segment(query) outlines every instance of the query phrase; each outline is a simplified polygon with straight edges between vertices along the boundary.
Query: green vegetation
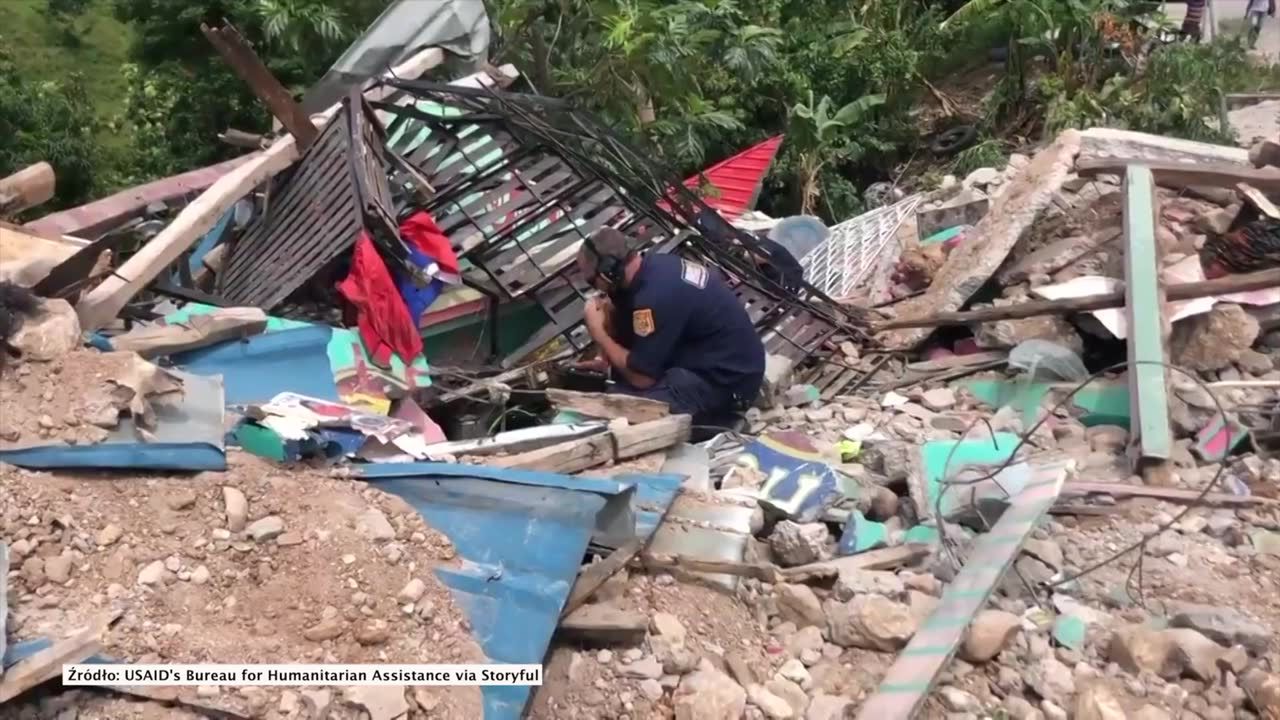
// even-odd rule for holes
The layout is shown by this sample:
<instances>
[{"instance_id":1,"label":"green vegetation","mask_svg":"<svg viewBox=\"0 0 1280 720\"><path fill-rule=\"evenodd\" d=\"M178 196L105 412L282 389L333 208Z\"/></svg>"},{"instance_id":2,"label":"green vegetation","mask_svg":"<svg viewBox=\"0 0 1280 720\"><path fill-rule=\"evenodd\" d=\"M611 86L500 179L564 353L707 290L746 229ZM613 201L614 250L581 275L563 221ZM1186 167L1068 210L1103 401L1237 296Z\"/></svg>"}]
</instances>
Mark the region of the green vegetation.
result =
<instances>
[{"instance_id":1,"label":"green vegetation","mask_svg":"<svg viewBox=\"0 0 1280 720\"><path fill-rule=\"evenodd\" d=\"M686 177L713 160L777 133L789 135L761 198L762 209L777 215L807 210L836 221L862 210L861 187L896 178L906 165L928 178L1001 163L1008 152L1067 128L1102 124L1205 140L1226 140L1217 121L1222 94L1280 85L1275 71L1250 66L1239 40L1229 36L1209 46L1154 43L1157 3L1125 0L486 0L495 28L492 61L516 63L539 93L571 99L652 148L672 172ZM0 127L15 131L0 138L0 168L47 156L59 158L59 202L64 205L120 187L222 160L235 152L215 139L225 128L265 131L271 118L201 36L200 22L232 21L286 86L299 93L317 79L355 35L385 7L385 0L10 0L0 4L0 29L11 52L0 64L0 82L11 97L0 101ZM977 125L979 141L952 158L930 158L927 148L932 134L965 123ZM956 100L953 82L968 70L990 66L998 52L999 81Z\"/></svg>"}]
</instances>

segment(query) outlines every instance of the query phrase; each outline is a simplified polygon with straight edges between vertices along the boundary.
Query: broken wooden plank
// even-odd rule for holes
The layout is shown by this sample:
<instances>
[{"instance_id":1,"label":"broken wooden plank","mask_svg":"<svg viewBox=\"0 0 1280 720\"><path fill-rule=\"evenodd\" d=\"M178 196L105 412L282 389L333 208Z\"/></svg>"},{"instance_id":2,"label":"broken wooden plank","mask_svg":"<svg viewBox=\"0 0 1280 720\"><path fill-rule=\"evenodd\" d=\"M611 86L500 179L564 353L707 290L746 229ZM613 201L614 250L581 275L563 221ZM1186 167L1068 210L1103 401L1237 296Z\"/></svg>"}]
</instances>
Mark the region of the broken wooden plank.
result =
<instances>
[{"instance_id":1,"label":"broken wooden plank","mask_svg":"<svg viewBox=\"0 0 1280 720\"><path fill-rule=\"evenodd\" d=\"M5 672L3 662L6 651L6 628L8 609L8 579L9 563L8 546L5 541L0 540L0 678L3 678Z\"/></svg>"},{"instance_id":2,"label":"broken wooden plank","mask_svg":"<svg viewBox=\"0 0 1280 720\"><path fill-rule=\"evenodd\" d=\"M953 582L947 585L936 609L924 621L885 675L875 693L864 702L857 715L858 720L876 720L914 717L940 675L961 643L970 622L985 605L992 592L1013 563L1024 543L1045 513L1057 499L1066 475L1067 465L1062 462L1033 467L1031 478L1023 490L1013 497L1011 507L1003 513L990 532L977 535L963 567Z\"/></svg>"},{"instance_id":3,"label":"broken wooden plank","mask_svg":"<svg viewBox=\"0 0 1280 720\"><path fill-rule=\"evenodd\" d=\"M562 618L574 612L611 577L628 564L644 547L647 541L637 538L633 538L601 560L588 566L580 572L566 601L561 613Z\"/></svg>"},{"instance_id":4,"label":"broken wooden plank","mask_svg":"<svg viewBox=\"0 0 1280 720\"><path fill-rule=\"evenodd\" d=\"M603 418L625 418L633 424L643 423L667 416L670 412L667 403L644 398L614 393L598 393L582 392L560 389L548 389L546 393L548 400L559 409L578 413L585 416Z\"/></svg>"},{"instance_id":5,"label":"broken wooden plank","mask_svg":"<svg viewBox=\"0 0 1280 720\"><path fill-rule=\"evenodd\" d=\"M641 559L641 564L648 570L682 570L688 572L753 578L762 582L773 583L778 582L782 570L772 563L756 563L740 561L705 560L679 555L668 555L647 553Z\"/></svg>"},{"instance_id":6,"label":"broken wooden plank","mask_svg":"<svg viewBox=\"0 0 1280 720\"><path fill-rule=\"evenodd\" d=\"M123 610L113 610L104 615L89 626L55 642L48 647L30 656L9 668L0 681L0 705L25 692L61 674L63 665L79 663L102 650L102 636L107 630L122 614Z\"/></svg>"},{"instance_id":7,"label":"broken wooden plank","mask_svg":"<svg viewBox=\"0 0 1280 720\"><path fill-rule=\"evenodd\" d=\"M1071 130L1061 133L1054 143L1038 153L1027 166L1009 181L1007 191L995 199L990 210L965 241L952 252L925 294L897 305L899 317L921 317L941 311L953 311L961 308L1004 262L1012 248L1030 231L1041 212L1051 204L1072 171L1081 143L1080 133ZM929 326L917 326L912 329L883 333L877 338L887 349L901 349L914 347L930 335Z\"/></svg>"},{"instance_id":8,"label":"broken wooden plank","mask_svg":"<svg viewBox=\"0 0 1280 720\"><path fill-rule=\"evenodd\" d=\"M1158 206L1152 174L1145 166L1128 167L1125 179L1125 199L1123 217L1126 247L1125 264L1128 365L1127 373L1134 430L1131 442L1137 449L1136 461L1140 469L1169 462L1172 452L1172 432L1169 418L1166 359L1167 325L1165 313L1165 295L1160 279L1159 253L1156 236Z\"/></svg>"},{"instance_id":9,"label":"broken wooden plank","mask_svg":"<svg viewBox=\"0 0 1280 720\"><path fill-rule=\"evenodd\" d=\"M1189 503L1202 502L1215 505L1232 506L1280 505L1280 500L1256 496L1240 496L1223 493L1209 493L1202 496L1200 491L1174 488L1097 482L1074 481L1065 484L1062 492L1063 496L1100 494L1118 498L1151 498L1172 502Z\"/></svg>"},{"instance_id":10,"label":"broken wooden plank","mask_svg":"<svg viewBox=\"0 0 1280 720\"><path fill-rule=\"evenodd\" d=\"M231 339L240 339L266 331L268 319L266 313L259 308L245 307L221 308L206 314L191 315L185 322L162 325L141 326L109 340L114 350L132 351L148 359L203 347Z\"/></svg>"},{"instance_id":11,"label":"broken wooden plank","mask_svg":"<svg viewBox=\"0 0 1280 720\"><path fill-rule=\"evenodd\" d=\"M129 300L181 256L183 252L211 229L220 217L251 190L290 166L300 156L297 141L291 134L275 141L272 146L219 178L193 202L184 208L172 222L75 306L84 331L98 330L111 321ZM420 52L387 74L397 77L410 77L404 70L424 65ZM336 104L317 117L317 122L324 125L338 110L341 104ZM435 64L443 62L443 52L433 47Z\"/></svg>"},{"instance_id":12,"label":"broken wooden plank","mask_svg":"<svg viewBox=\"0 0 1280 720\"><path fill-rule=\"evenodd\" d=\"M0 178L0 215L15 214L48 201L52 198L55 190L55 175L52 166L46 162L40 162L26 167L6 177Z\"/></svg>"},{"instance_id":13,"label":"broken wooden plank","mask_svg":"<svg viewBox=\"0 0 1280 720\"><path fill-rule=\"evenodd\" d=\"M1048 315L1063 315L1124 306L1125 299L1124 290L1084 297L1049 301L1031 301L1013 305L958 312L938 313L926 316L888 321L874 325L876 332L897 328L947 326L1010 319L1019 319ZM1167 301L1176 301L1280 287L1280 267L1252 273L1235 275L1203 281L1165 286Z\"/></svg>"},{"instance_id":14,"label":"broken wooden plank","mask_svg":"<svg viewBox=\"0 0 1280 720\"><path fill-rule=\"evenodd\" d=\"M575 439L538 449L503 457L492 457L486 464L502 467L570 474L610 462L625 460L668 448L687 441L691 431L691 417L686 415L668 417L642 424L617 428L605 433Z\"/></svg>"},{"instance_id":15,"label":"broken wooden plank","mask_svg":"<svg viewBox=\"0 0 1280 720\"><path fill-rule=\"evenodd\" d=\"M791 582L804 582L839 576L840 570L886 570L899 568L929 556L930 550L928 545L914 543L892 547L876 549L854 555L788 568L781 569L781 578Z\"/></svg>"},{"instance_id":16,"label":"broken wooden plank","mask_svg":"<svg viewBox=\"0 0 1280 720\"><path fill-rule=\"evenodd\" d=\"M251 133L231 128L218 135L219 140L232 146L241 147L253 150L260 150L265 148L269 144L267 138L260 134Z\"/></svg>"},{"instance_id":17,"label":"broken wooden plank","mask_svg":"<svg viewBox=\"0 0 1280 720\"><path fill-rule=\"evenodd\" d=\"M1264 168L1218 164L1190 164L1170 162L1144 164L1159 186L1180 190L1198 186L1233 188L1242 181L1270 195L1280 193L1280 169ZM1106 159L1080 161L1076 167L1078 175L1091 177L1101 174L1124 175L1126 167L1124 163Z\"/></svg>"},{"instance_id":18,"label":"broken wooden plank","mask_svg":"<svg viewBox=\"0 0 1280 720\"><path fill-rule=\"evenodd\" d=\"M1280 211L1273 202L1268 199L1264 193L1256 188L1246 183L1240 183L1236 185L1236 190L1244 200L1258 210L1259 213L1274 220L1280 220Z\"/></svg>"},{"instance_id":19,"label":"broken wooden plank","mask_svg":"<svg viewBox=\"0 0 1280 720\"><path fill-rule=\"evenodd\" d=\"M612 644L637 645L643 642L647 633L649 622L647 616L639 612L622 610L606 604L591 604L582 606L562 618L557 629L557 633L571 638L596 644Z\"/></svg>"},{"instance_id":20,"label":"broken wooden plank","mask_svg":"<svg viewBox=\"0 0 1280 720\"><path fill-rule=\"evenodd\" d=\"M220 28L213 28L202 22L200 29L205 36L236 74L281 123L286 130L295 137L298 151L304 150L318 137L318 130L301 107L270 71L242 35L229 22Z\"/></svg>"}]
</instances>

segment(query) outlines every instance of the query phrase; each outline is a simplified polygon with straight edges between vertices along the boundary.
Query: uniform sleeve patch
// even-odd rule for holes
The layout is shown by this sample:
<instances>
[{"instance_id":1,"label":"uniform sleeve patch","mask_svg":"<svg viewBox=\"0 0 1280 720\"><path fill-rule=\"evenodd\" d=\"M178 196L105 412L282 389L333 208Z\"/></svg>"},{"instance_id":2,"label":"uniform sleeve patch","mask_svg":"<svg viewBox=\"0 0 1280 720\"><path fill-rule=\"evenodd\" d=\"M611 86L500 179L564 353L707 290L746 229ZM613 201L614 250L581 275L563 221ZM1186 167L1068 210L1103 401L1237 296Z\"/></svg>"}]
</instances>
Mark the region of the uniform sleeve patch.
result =
<instances>
[{"instance_id":1,"label":"uniform sleeve patch","mask_svg":"<svg viewBox=\"0 0 1280 720\"><path fill-rule=\"evenodd\" d=\"M639 337L646 337L652 334L656 329L656 325L652 309L645 308L634 310L632 314L632 322L634 334Z\"/></svg>"},{"instance_id":2,"label":"uniform sleeve patch","mask_svg":"<svg viewBox=\"0 0 1280 720\"><path fill-rule=\"evenodd\" d=\"M708 272L705 266L686 260L682 260L682 278L684 282L701 289L706 287L708 276Z\"/></svg>"}]
</instances>

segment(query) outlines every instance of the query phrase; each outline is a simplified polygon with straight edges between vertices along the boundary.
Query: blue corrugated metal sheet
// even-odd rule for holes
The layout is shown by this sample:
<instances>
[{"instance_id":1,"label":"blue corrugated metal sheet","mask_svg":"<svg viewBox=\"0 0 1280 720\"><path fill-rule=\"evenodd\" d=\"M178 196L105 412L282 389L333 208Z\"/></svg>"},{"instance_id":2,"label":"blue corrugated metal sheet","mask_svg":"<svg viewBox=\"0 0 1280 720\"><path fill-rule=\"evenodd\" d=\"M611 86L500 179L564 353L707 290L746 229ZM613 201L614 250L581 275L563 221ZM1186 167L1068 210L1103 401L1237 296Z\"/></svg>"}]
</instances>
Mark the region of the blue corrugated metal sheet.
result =
<instances>
[{"instance_id":1,"label":"blue corrugated metal sheet","mask_svg":"<svg viewBox=\"0 0 1280 720\"><path fill-rule=\"evenodd\" d=\"M632 533L652 534L679 489L680 476L633 475L609 480L487 467L430 463L366 465L356 469L358 475L385 491L397 494L411 504L430 525L448 536L465 562L461 568L436 571L467 615L476 641L492 660L511 663L541 663L590 541L602 523L615 535L621 531L619 525L629 520ZM529 688L484 687L485 720L519 719L530 696Z\"/></svg>"},{"instance_id":2,"label":"blue corrugated metal sheet","mask_svg":"<svg viewBox=\"0 0 1280 720\"><path fill-rule=\"evenodd\" d=\"M174 364L190 372L203 375L222 375L225 382L226 402L230 404L248 404L268 401L281 392L286 390L317 398L336 401L340 400L327 352L332 329L321 324L253 336L242 341L233 341L174 355L172 359Z\"/></svg>"},{"instance_id":3,"label":"blue corrugated metal sheet","mask_svg":"<svg viewBox=\"0 0 1280 720\"><path fill-rule=\"evenodd\" d=\"M46 445L0 451L0 461L27 468L67 468L181 470L224 470L226 466L224 447L224 400L222 383L219 379L177 372L184 385L183 397L177 402L155 403L154 408L157 425L151 441L139 443L133 419L125 417L102 443L90 445Z\"/></svg>"}]
</instances>

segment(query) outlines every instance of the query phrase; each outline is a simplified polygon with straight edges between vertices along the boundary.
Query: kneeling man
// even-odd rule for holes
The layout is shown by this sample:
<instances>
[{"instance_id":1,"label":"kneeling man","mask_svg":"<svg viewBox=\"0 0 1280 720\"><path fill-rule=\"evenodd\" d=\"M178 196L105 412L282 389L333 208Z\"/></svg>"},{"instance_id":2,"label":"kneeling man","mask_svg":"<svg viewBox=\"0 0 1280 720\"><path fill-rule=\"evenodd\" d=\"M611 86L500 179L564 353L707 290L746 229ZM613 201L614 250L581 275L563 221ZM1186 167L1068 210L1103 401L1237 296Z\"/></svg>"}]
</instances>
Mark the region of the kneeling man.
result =
<instances>
[{"instance_id":1,"label":"kneeling man","mask_svg":"<svg viewBox=\"0 0 1280 720\"><path fill-rule=\"evenodd\" d=\"M617 392L668 402L672 413L692 415L695 426L728 427L754 402L762 385L766 352L745 309L716 269L669 254L642 255L629 247L625 234L607 227L583 244L577 259L581 272L609 298L594 298L586 304L585 325L614 374Z\"/></svg>"}]
</instances>

